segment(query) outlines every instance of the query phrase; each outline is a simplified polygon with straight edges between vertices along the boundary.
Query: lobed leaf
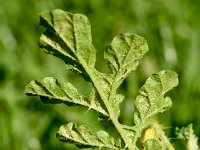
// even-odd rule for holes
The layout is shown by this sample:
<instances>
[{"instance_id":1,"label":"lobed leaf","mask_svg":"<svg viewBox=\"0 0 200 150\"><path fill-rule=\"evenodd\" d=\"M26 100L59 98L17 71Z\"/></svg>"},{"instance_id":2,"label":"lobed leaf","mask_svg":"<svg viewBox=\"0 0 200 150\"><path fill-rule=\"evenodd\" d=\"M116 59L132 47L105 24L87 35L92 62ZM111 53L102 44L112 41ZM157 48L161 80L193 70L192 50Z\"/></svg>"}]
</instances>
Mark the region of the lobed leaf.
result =
<instances>
[{"instance_id":1,"label":"lobed leaf","mask_svg":"<svg viewBox=\"0 0 200 150\"><path fill-rule=\"evenodd\" d=\"M57 138L64 142L68 142L73 143L78 146L85 147L95 147L104 148L116 150L122 149L120 147L121 144L107 133L108 132L103 131L100 131L95 134L91 132L91 130L86 126L85 125L77 126L76 125L72 123L69 123L66 125L61 126L57 134Z\"/></svg>"},{"instance_id":2,"label":"lobed leaf","mask_svg":"<svg viewBox=\"0 0 200 150\"><path fill-rule=\"evenodd\" d=\"M89 99L89 100L78 92L76 88L70 83L61 83L57 80L51 77L47 77L40 81L32 81L27 85L25 90L27 95L40 96L42 101L45 103L63 103L67 105L79 105L87 107L90 109L93 109L102 114L106 116L108 116L108 115L105 109L96 101L94 102ZM97 97L93 97L94 100Z\"/></svg>"},{"instance_id":3,"label":"lobed leaf","mask_svg":"<svg viewBox=\"0 0 200 150\"><path fill-rule=\"evenodd\" d=\"M140 88L139 93L135 101L135 105L136 111L134 115L134 122L137 124L141 124L143 121L148 127L148 125L145 121L152 118L153 117L160 112L162 112L166 110L167 108L171 107L172 103L170 98L168 97L165 98L164 96L166 92L170 90L174 87L178 85L178 78L177 74L173 71L168 70L164 70L160 72L151 76L152 77L148 78L144 85Z\"/></svg>"},{"instance_id":4,"label":"lobed leaf","mask_svg":"<svg viewBox=\"0 0 200 150\"><path fill-rule=\"evenodd\" d=\"M108 46L104 54L104 56L108 63L109 67L113 74L117 75L118 73L118 81L117 81L119 84L119 86L124 79L125 79L128 74L129 73L137 68L138 64L138 60L142 58L144 54L148 51L148 45L146 41L143 37L134 34L126 33L124 34L120 34L115 37L112 42L110 46Z\"/></svg>"},{"instance_id":5,"label":"lobed leaf","mask_svg":"<svg viewBox=\"0 0 200 150\"><path fill-rule=\"evenodd\" d=\"M148 45L146 41L143 37L133 34L128 33L117 35L112 42L107 48L104 55L112 74L102 73L95 69L96 53L95 49L92 43L91 28L87 17L82 14L73 14L58 9L56 10L44 12L40 16L40 23L46 30L42 35L39 41L39 45L44 51L60 58L65 62L68 69L80 75L86 80L91 82L93 86L92 90L88 98L79 93L77 89L70 83L61 83L57 80L51 77L44 78L42 81L31 81L26 87L26 94L28 95L39 96L44 103L63 103L67 105L79 105L87 107L101 113L103 117L108 117L112 122L119 134L121 139L116 140L105 131L101 131L95 134L91 132L89 128L83 125L81 126L76 126L75 124L71 123L60 127L57 136L61 141L74 143L80 147L95 147L109 149L121 149L121 140L123 140L124 149L137 149L137 141L144 129L151 124L151 121L157 113L165 111L172 103L169 97L164 98L164 94L178 84L177 74L172 71L162 71L157 74L152 75L141 88L135 102L135 109L134 118L135 126L130 127L119 123L118 119L120 114L119 106L124 97L123 95L117 93L117 89L130 72L137 68L139 61L148 50ZM144 149L159 149L159 145L154 141L145 142Z\"/></svg>"},{"instance_id":6,"label":"lobed leaf","mask_svg":"<svg viewBox=\"0 0 200 150\"><path fill-rule=\"evenodd\" d=\"M56 10L50 11L45 12L40 15L40 23L42 26L46 28L46 30L42 35L39 41L39 46L46 52L56 56L59 57L64 60L67 66L67 68L77 73L82 75L84 78L88 80L88 76L83 66L83 65L87 65L89 68L93 68L95 64L96 58L96 54L94 46L92 44L91 29L90 24L87 17L85 15L81 14L73 14L57 9Z\"/></svg>"}]
</instances>

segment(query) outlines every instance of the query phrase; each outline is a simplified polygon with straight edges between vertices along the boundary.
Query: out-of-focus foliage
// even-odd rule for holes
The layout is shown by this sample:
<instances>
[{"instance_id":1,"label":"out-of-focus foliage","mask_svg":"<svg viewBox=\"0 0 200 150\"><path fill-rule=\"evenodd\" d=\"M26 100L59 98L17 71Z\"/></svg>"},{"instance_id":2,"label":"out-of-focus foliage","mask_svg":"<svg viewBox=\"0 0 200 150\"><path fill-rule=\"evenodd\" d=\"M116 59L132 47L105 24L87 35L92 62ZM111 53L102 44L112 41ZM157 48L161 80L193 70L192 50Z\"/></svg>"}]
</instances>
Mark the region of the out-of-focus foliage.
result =
<instances>
[{"instance_id":1,"label":"out-of-focus foliage","mask_svg":"<svg viewBox=\"0 0 200 150\"><path fill-rule=\"evenodd\" d=\"M199 150L198 142L198 138L197 138L195 134L194 136L194 130L193 132L192 124L188 125L187 127L177 128L176 127L176 132L175 132L177 136L177 138L178 138L184 142L185 144L186 142L186 146L188 150Z\"/></svg>"},{"instance_id":2,"label":"out-of-focus foliage","mask_svg":"<svg viewBox=\"0 0 200 150\"><path fill-rule=\"evenodd\" d=\"M60 125L72 121L91 126L96 129L104 128L99 124L97 124L96 116L93 112L78 108L76 109L59 105L55 106L47 105L43 105L38 98L29 98L24 95L24 87L30 80L35 79L39 80L46 76L53 76L63 81L69 81L76 85L79 90L88 94L87 88L89 85L80 81L81 79L65 69L63 63L57 59L42 53L37 45L39 37L44 30L38 26L39 20L38 13L48 10L58 8L75 13L80 12L86 14L90 19L92 26L93 41L98 50L97 59L97 67L106 72L107 70L103 57L103 51L114 36L119 33L129 32L138 34L143 36L147 39L150 49L150 51L141 62L137 72L131 75L123 84L119 91L126 95L126 101L120 106L124 113L120 117L120 121L130 126L133 121L133 112L131 108L139 87L143 84L145 79L151 74L163 69L172 69L179 73L180 82L179 87L169 94L173 100L173 106L170 112L161 118L161 122L169 127L182 126L193 122L195 135L200 135L200 76L200 71L199 67L200 61L200 22L198 21L200 17L199 9L200 1L191 1L187 0L183 1L177 0L160 1L156 0L97 0L58 0L54 1L46 0L35 1L15 0L1 0L0 5L0 111L0 149L24 150L57 149L77 149L69 145L63 145L56 139L55 134ZM70 109L76 110L76 113L69 113Z\"/></svg>"}]
</instances>

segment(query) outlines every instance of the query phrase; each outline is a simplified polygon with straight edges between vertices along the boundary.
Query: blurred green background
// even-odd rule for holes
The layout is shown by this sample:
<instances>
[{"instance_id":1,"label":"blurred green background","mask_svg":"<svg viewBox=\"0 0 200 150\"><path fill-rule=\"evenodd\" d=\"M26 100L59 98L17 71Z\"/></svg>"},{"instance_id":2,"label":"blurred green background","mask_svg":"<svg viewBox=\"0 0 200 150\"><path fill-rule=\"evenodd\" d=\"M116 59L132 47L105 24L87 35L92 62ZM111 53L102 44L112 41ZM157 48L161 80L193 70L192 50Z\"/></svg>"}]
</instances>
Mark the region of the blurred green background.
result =
<instances>
[{"instance_id":1,"label":"blurred green background","mask_svg":"<svg viewBox=\"0 0 200 150\"><path fill-rule=\"evenodd\" d=\"M184 126L193 123L196 135L200 136L200 48L200 1L162 0L75 0L36 0L32 1L24 0L1 0L0 3L0 134L0 150L46 150L77 149L73 145L60 143L56 138L55 134L59 127L63 124L73 121L79 124L86 124L96 130L104 128L101 124L97 122L97 115L90 110L87 114L87 109L73 108L61 105L46 105L41 102L38 97L27 97L24 93L25 85L34 79L39 80L47 76L52 76L62 81L69 81L75 85L83 93L87 94L86 87L90 87L85 81L65 69L64 63L59 59L41 52L37 44L38 40L44 29L39 26L39 13L45 11L59 8L74 13L83 13L87 15L91 23L93 38L93 42L97 50L97 68L102 71L107 71L106 67L106 63L103 59L103 52L112 39L117 34L127 32L135 33L145 37L149 44L150 50L142 60L136 72L130 74L121 87L119 91L126 96L126 101L121 104L121 112L120 121L128 125L132 125L133 117L133 102L139 88L144 82L148 76L163 69L170 69L174 70L179 74L180 82L179 86L169 93L173 101L173 108L166 113L161 115L160 121L164 126L168 135L172 137L172 142L175 141L173 131L176 126Z\"/></svg>"}]
</instances>

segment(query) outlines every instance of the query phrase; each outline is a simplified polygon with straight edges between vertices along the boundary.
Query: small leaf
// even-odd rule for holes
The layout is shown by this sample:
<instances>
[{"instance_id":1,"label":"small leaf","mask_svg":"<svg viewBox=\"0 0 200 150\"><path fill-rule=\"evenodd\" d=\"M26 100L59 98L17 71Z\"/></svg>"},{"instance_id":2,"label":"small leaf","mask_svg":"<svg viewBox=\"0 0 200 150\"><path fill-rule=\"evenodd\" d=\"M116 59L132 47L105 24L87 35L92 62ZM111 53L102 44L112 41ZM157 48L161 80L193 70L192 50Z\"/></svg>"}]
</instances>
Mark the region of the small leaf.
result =
<instances>
[{"instance_id":1,"label":"small leaf","mask_svg":"<svg viewBox=\"0 0 200 150\"><path fill-rule=\"evenodd\" d=\"M136 124L140 124L141 122L145 122L146 119L150 119L160 112L162 112L166 110L167 108L171 107L172 103L170 98L168 97L165 98L164 95L166 92L170 90L174 87L178 85L178 77L176 73L172 71L167 70L163 70L165 71L162 71L157 74L152 75L151 77L147 79L146 83L140 88L139 93L141 93L137 97L135 101L135 105L136 111L134 117L134 121ZM147 126L149 125L147 124L146 124Z\"/></svg>"},{"instance_id":2,"label":"small leaf","mask_svg":"<svg viewBox=\"0 0 200 150\"><path fill-rule=\"evenodd\" d=\"M158 141L154 139L151 139L147 140L144 144L144 150L161 150L162 148Z\"/></svg>"},{"instance_id":3,"label":"small leaf","mask_svg":"<svg viewBox=\"0 0 200 150\"><path fill-rule=\"evenodd\" d=\"M137 68L138 64L138 60L142 58L144 54L148 51L148 46L146 40L142 37L134 34L126 33L125 34L121 34L116 36L113 40L110 46L109 45L107 49L105 52L104 56L108 63L109 67L113 74L119 74L120 77L117 82L119 82L119 86L124 79L125 79L128 74L129 73Z\"/></svg>"},{"instance_id":4,"label":"small leaf","mask_svg":"<svg viewBox=\"0 0 200 150\"><path fill-rule=\"evenodd\" d=\"M79 74L80 74L88 80L88 76L83 66L86 66L90 68L94 68L95 63L96 59L96 54L94 46L92 44L91 29L90 24L86 16L82 14L73 14L57 9L58 10L49 11L45 12L40 15L40 23L44 28L45 26L46 30L42 35L39 42L39 46L46 52L56 56L59 57L64 60L67 66L67 68Z\"/></svg>"},{"instance_id":5,"label":"small leaf","mask_svg":"<svg viewBox=\"0 0 200 150\"><path fill-rule=\"evenodd\" d=\"M32 81L27 85L25 90L27 95L40 96L42 101L45 103L63 103L67 105L79 105L87 107L91 109L93 109L102 114L106 116L108 116L107 112L100 106L102 105L96 105L98 104L89 102L87 98L80 94L79 93L75 87L72 84L68 83L61 83L57 80L51 77L46 77L40 82L36 81Z\"/></svg>"},{"instance_id":6,"label":"small leaf","mask_svg":"<svg viewBox=\"0 0 200 150\"><path fill-rule=\"evenodd\" d=\"M85 125L77 126L72 123L69 123L69 124L61 126L57 134L57 138L65 142L70 142L80 146L80 145L84 147L93 147L106 148L115 150L119 150L121 148L115 143L115 139L108 134L107 132L103 131L96 132L98 133L96 134L92 133L90 129L86 126Z\"/></svg>"}]
</instances>

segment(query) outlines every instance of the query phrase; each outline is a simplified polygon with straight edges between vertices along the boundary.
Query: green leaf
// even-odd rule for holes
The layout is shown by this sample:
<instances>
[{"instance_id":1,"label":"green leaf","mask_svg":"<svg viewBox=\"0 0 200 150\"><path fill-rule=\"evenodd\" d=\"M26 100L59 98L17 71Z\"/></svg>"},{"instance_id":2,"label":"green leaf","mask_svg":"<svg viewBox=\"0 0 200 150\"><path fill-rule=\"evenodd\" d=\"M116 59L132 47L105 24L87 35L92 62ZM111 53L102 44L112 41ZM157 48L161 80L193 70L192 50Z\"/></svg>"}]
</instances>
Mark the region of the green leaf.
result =
<instances>
[{"instance_id":1,"label":"green leaf","mask_svg":"<svg viewBox=\"0 0 200 150\"><path fill-rule=\"evenodd\" d=\"M187 147L187 150L199 150L198 142L198 138L194 133L193 126L194 125L190 124L186 127L178 128L176 128L176 132L177 138L183 140Z\"/></svg>"},{"instance_id":2,"label":"green leaf","mask_svg":"<svg viewBox=\"0 0 200 150\"><path fill-rule=\"evenodd\" d=\"M141 133L142 133L144 129L151 125L155 119L155 116L159 113L161 113L165 111L172 106L172 102L170 98L168 97L164 97L165 93L172 89L173 88L178 85L178 75L173 71L168 70L164 70L160 72L149 77L145 83L140 89L139 91L139 95L136 97L135 104L134 122L136 125L134 126L136 133L135 138L134 136L135 144L140 136L141 138Z\"/></svg>"},{"instance_id":3,"label":"green leaf","mask_svg":"<svg viewBox=\"0 0 200 150\"><path fill-rule=\"evenodd\" d=\"M109 118L118 132L120 137L119 140L114 140L114 138L109 136L107 132L101 131L96 134L92 133L89 128L83 125L78 127L72 123L61 127L57 135L57 136L61 141L72 142L79 146L98 147L108 149L121 149L121 142L115 142L118 141L122 141L123 145L130 150L138 149L137 144L136 144L143 130L149 125L157 113L165 111L172 103L169 97L164 98L164 94L178 84L177 74L172 71L162 71L159 73L151 76L140 90L135 102L135 110L134 118L135 126L130 127L122 124L119 121L120 110L119 106L125 96L117 93L118 88L129 73L137 68L139 61L148 50L148 46L146 41L143 37L133 34L128 33L117 35L105 52L105 58L108 63L111 73L101 73L95 69L96 53L95 49L92 43L91 30L90 24L86 16L79 14L73 14L58 9L56 10L44 12L40 16L40 23L46 30L42 35L39 41L39 45L44 51L60 58L65 62L68 69L80 75L86 80L92 83L92 90L88 98L79 93L77 89L70 83L62 83L51 77L47 77L40 81L31 81L26 87L26 91L27 95L39 96L44 103L63 103L67 105L80 105L96 111L104 117ZM155 143L151 144L147 144L148 149L154 147Z\"/></svg>"},{"instance_id":4,"label":"green leaf","mask_svg":"<svg viewBox=\"0 0 200 150\"><path fill-rule=\"evenodd\" d=\"M135 105L136 111L134 115L134 121L136 124L140 124L142 123L146 124L147 127L148 125L147 121L146 123L145 121L152 118L153 117L160 112L164 112L167 108L171 107L172 103L170 98L168 97L165 98L164 96L166 92L167 92L173 88L178 85L178 78L177 74L173 71L167 70L165 70L153 75L149 78L147 80L144 85L140 88L139 93L135 101Z\"/></svg>"},{"instance_id":5,"label":"green leaf","mask_svg":"<svg viewBox=\"0 0 200 150\"><path fill-rule=\"evenodd\" d=\"M121 148L119 147L121 144L119 142L112 137L106 132L104 131L100 131L95 134L91 132L91 131L87 126L83 125L79 126L74 125L76 124L70 123L69 124L61 126L57 134L57 138L61 140L61 141L73 143L77 145L77 146L86 147L95 147L111 149L115 150L119 150Z\"/></svg>"},{"instance_id":6,"label":"green leaf","mask_svg":"<svg viewBox=\"0 0 200 150\"><path fill-rule=\"evenodd\" d=\"M45 26L46 30L42 35L39 42L39 46L46 52L56 56L59 57L64 60L67 66L67 68L77 73L83 75L88 81L88 76L83 66L85 66L85 65L90 68L94 68L95 63L96 59L96 54L94 46L92 44L91 29L90 24L87 17L85 15L81 14L73 14L57 9L58 10L49 11L45 12L40 15L40 23L44 28Z\"/></svg>"},{"instance_id":7,"label":"green leaf","mask_svg":"<svg viewBox=\"0 0 200 150\"><path fill-rule=\"evenodd\" d=\"M109 117L108 112L107 114L107 109L105 105L101 99L96 89L93 87L90 94L88 99L89 101L90 106L94 106L90 108L92 108L92 109L96 108L98 110L102 110L100 111L105 113L101 113L104 115L108 117ZM103 111L106 110L105 112Z\"/></svg>"},{"instance_id":8,"label":"green leaf","mask_svg":"<svg viewBox=\"0 0 200 150\"><path fill-rule=\"evenodd\" d=\"M124 98L124 96L116 92L117 89L130 72L136 69L138 65L138 60L142 58L142 57L148 50L148 46L146 40L142 37L134 34L126 33L125 34L121 34L116 36L113 40L110 46L108 46L104 54L104 56L108 63L110 69L111 69L112 73L108 79L108 76L103 78L105 80L101 80L101 84L99 85L107 85L106 88L105 87L101 88L106 90L103 92L107 95L104 96L109 100L109 103L112 109L113 114L115 114L115 118L119 118L120 112L119 106L122 101ZM107 81L106 84L102 82L103 81ZM102 77L98 77L100 78L104 77L102 75Z\"/></svg>"},{"instance_id":9,"label":"green leaf","mask_svg":"<svg viewBox=\"0 0 200 150\"><path fill-rule=\"evenodd\" d=\"M151 139L147 140L144 144L144 150L161 150L162 148L158 141L154 139Z\"/></svg>"},{"instance_id":10,"label":"green leaf","mask_svg":"<svg viewBox=\"0 0 200 150\"><path fill-rule=\"evenodd\" d=\"M97 97L93 97L93 100L88 99L79 93L75 87L72 84L68 83L61 83L57 80L51 77L45 77L41 82L37 81L32 81L27 85L25 90L27 95L40 96L42 101L45 103L63 103L67 105L79 105L87 107L90 109L93 109L102 114L106 116L108 116L107 112L104 110L98 102L94 100Z\"/></svg>"},{"instance_id":11,"label":"green leaf","mask_svg":"<svg viewBox=\"0 0 200 150\"><path fill-rule=\"evenodd\" d=\"M148 51L148 45L146 41L143 37L134 34L126 33L125 34L121 34L116 36L113 40L111 44L106 50L104 56L108 63L109 67L113 74L118 76L118 81L114 81L116 82L120 85L123 80L127 77L128 73L129 73L137 68L138 64L138 60L142 58L144 54Z\"/></svg>"}]
</instances>

